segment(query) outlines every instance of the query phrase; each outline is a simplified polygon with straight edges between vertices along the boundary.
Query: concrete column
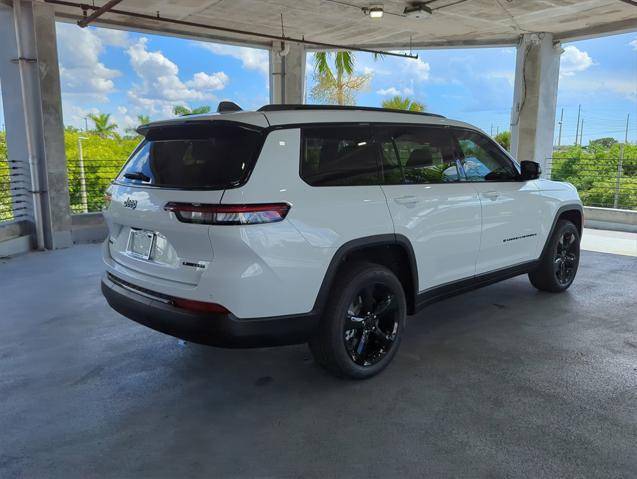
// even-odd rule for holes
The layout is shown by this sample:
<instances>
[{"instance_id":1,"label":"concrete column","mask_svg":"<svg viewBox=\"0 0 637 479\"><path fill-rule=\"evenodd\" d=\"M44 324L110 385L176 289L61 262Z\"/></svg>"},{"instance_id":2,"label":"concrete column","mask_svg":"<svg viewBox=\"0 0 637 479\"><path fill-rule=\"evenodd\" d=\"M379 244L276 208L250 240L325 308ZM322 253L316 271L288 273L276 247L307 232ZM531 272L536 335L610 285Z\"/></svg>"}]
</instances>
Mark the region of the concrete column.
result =
<instances>
[{"instance_id":1,"label":"concrete column","mask_svg":"<svg viewBox=\"0 0 637 479\"><path fill-rule=\"evenodd\" d=\"M270 102L274 104L304 104L305 71L306 57L304 45L286 42L275 42L270 50Z\"/></svg>"},{"instance_id":2,"label":"concrete column","mask_svg":"<svg viewBox=\"0 0 637 479\"><path fill-rule=\"evenodd\" d=\"M28 185L31 209L30 219L34 223L38 247L53 249L66 247L72 245L67 167L65 151L54 11L51 5L39 2L16 1L12 8L0 3L0 44L4 45L0 51L0 68L9 160L14 161L30 175Z\"/></svg>"},{"instance_id":3,"label":"concrete column","mask_svg":"<svg viewBox=\"0 0 637 479\"><path fill-rule=\"evenodd\" d=\"M518 161L531 160L541 164L545 176L550 175L548 159L552 157L560 61L562 50L560 42L554 42L551 33L532 33L523 35L517 49L513 106L511 118L511 152Z\"/></svg>"}]
</instances>

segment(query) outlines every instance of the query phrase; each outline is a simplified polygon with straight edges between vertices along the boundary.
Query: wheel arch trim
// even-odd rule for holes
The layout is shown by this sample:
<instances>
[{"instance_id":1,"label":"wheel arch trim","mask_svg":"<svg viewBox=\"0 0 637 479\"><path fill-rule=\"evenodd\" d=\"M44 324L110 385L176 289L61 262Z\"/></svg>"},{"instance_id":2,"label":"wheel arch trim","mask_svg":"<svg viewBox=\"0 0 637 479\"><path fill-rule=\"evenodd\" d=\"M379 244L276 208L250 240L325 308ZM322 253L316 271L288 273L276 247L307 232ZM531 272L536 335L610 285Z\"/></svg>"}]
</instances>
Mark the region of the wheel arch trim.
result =
<instances>
[{"instance_id":1,"label":"wheel arch trim","mask_svg":"<svg viewBox=\"0 0 637 479\"><path fill-rule=\"evenodd\" d=\"M576 211L580 216L581 220L581 224L579 233L581 238L584 222L583 210L583 206L580 204L566 204L559 207L553 218L552 224L547 236L539 258L541 259L545 254L547 250L550 240L554 233L557 226L559 220L563 214L569 211Z\"/></svg>"},{"instance_id":2,"label":"wheel arch trim","mask_svg":"<svg viewBox=\"0 0 637 479\"><path fill-rule=\"evenodd\" d=\"M413 287L412 297L408 297L408 304L415 304L416 296L418 292L418 274L416 258L411 242L405 235L391 233L368 236L354 239L349 241L340 246L334 254L324 276L312 311L321 314L325 306L326 301L339 268L344 263L347 256L370 247L385 246L398 246L403 249L407 257L410 277Z\"/></svg>"}]
</instances>

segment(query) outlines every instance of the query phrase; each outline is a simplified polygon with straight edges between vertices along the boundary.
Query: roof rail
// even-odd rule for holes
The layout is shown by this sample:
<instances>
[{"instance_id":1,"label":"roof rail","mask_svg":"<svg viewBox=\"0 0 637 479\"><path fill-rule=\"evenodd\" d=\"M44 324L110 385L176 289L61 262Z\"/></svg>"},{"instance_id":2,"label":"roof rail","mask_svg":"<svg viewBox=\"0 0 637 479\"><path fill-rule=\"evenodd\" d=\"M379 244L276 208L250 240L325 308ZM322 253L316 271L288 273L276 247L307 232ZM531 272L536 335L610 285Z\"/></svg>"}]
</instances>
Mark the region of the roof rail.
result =
<instances>
[{"instance_id":1,"label":"roof rail","mask_svg":"<svg viewBox=\"0 0 637 479\"><path fill-rule=\"evenodd\" d=\"M376 107L375 107L340 105L319 105L297 104L269 104L261 107L256 111L265 112L280 111L303 110L319 110L352 111L370 111L390 113L413 114L434 117L445 118L443 115L425 112L419 112Z\"/></svg>"}]
</instances>

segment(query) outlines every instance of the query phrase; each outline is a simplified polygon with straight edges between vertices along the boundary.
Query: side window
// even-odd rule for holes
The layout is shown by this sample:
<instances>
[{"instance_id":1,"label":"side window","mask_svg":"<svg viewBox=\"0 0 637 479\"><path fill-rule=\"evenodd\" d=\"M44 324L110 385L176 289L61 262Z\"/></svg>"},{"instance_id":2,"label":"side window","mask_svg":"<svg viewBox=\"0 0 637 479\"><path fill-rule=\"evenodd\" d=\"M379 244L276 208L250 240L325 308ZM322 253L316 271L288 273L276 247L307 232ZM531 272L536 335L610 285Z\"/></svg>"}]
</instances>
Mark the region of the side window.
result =
<instances>
[{"instance_id":1,"label":"side window","mask_svg":"<svg viewBox=\"0 0 637 479\"><path fill-rule=\"evenodd\" d=\"M452 137L446 129L442 128L418 126L399 126L397 127L377 127L377 139L382 155L382 170L383 184L418 184L456 182L461 178L454 158Z\"/></svg>"},{"instance_id":2,"label":"side window","mask_svg":"<svg viewBox=\"0 0 637 479\"><path fill-rule=\"evenodd\" d=\"M463 166L466 177L468 181L508 181L515 180L517 176L517 170L512 162L499 149L492 141L479 133L467 130L457 130L455 133L459 143L462 154L461 162Z\"/></svg>"},{"instance_id":3,"label":"side window","mask_svg":"<svg viewBox=\"0 0 637 479\"><path fill-rule=\"evenodd\" d=\"M303 128L301 134L301 162L300 175L305 182L313 186L338 186L379 185L377 155L372 142L370 128L365 126L349 126L331 127Z\"/></svg>"}]
</instances>

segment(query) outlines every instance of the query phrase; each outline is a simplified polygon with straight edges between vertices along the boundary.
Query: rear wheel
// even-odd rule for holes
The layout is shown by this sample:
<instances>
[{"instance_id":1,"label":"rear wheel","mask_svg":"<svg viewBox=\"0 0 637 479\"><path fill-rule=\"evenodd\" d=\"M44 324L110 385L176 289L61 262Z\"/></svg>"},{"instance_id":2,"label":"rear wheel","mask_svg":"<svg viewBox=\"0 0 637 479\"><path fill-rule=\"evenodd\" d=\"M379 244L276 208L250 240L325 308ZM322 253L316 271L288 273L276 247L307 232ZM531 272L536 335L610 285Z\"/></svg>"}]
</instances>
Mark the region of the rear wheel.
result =
<instances>
[{"instance_id":1,"label":"rear wheel","mask_svg":"<svg viewBox=\"0 0 637 479\"><path fill-rule=\"evenodd\" d=\"M538 289L551 292L561 292L570 287L576 275L579 263L580 251L580 240L578 228L568 220L559 220L551 239L537 269L528 275L532 284Z\"/></svg>"},{"instance_id":2,"label":"rear wheel","mask_svg":"<svg viewBox=\"0 0 637 479\"><path fill-rule=\"evenodd\" d=\"M309 345L315 360L330 372L338 376L356 379L364 379L375 375L387 366L397 351L405 324L406 308L405 295L401 283L389 269L379 265L367 263L353 264L335 283L317 332L311 339Z\"/></svg>"}]
</instances>

